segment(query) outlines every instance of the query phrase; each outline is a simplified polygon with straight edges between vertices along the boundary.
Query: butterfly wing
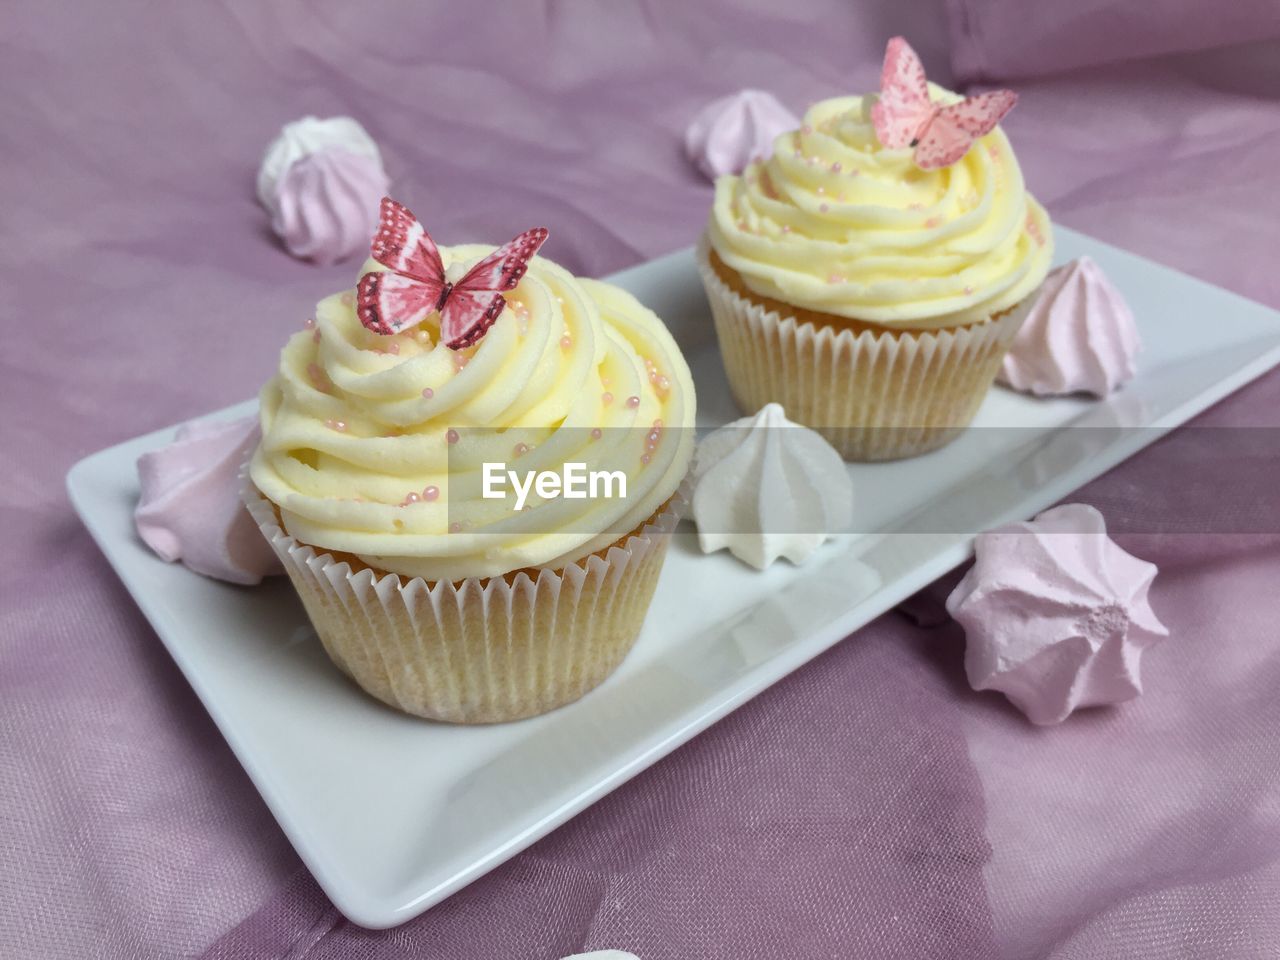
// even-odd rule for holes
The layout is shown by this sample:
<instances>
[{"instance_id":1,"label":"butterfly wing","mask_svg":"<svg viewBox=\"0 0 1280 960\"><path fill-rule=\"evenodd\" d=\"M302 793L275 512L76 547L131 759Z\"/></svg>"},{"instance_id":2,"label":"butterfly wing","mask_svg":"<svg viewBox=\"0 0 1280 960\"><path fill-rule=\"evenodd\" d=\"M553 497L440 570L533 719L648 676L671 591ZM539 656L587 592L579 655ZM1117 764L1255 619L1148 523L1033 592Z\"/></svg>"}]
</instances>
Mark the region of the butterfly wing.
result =
<instances>
[{"instance_id":1,"label":"butterfly wing","mask_svg":"<svg viewBox=\"0 0 1280 960\"><path fill-rule=\"evenodd\" d=\"M910 146L937 110L931 101L924 69L918 56L902 37L894 37L888 42L882 71L880 95L871 109L871 118L881 144L891 149Z\"/></svg>"},{"instance_id":2,"label":"butterfly wing","mask_svg":"<svg viewBox=\"0 0 1280 960\"><path fill-rule=\"evenodd\" d=\"M1017 95L1010 90L998 90L971 97L942 108L928 125L921 137L914 154L916 165L926 170L949 166L962 158L977 140L991 131L1017 102Z\"/></svg>"},{"instance_id":3,"label":"butterfly wing","mask_svg":"<svg viewBox=\"0 0 1280 960\"><path fill-rule=\"evenodd\" d=\"M438 248L419 220L403 205L385 196L381 201L379 227L371 243L371 257L393 273L373 272L363 275L357 286L357 316L365 327L383 335L395 334L419 323L436 308L445 287L445 276Z\"/></svg>"},{"instance_id":4,"label":"butterfly wing","mask_svg":"<svg viewBox=\"0 0 1280 960\"><path fill-rule=\"evenodd\" d=\"M426 284L435 284L442 288L445 281L444 272L438 248L419 220L404 206L388 197L381 200L379 226L371 244L371 257L389 269L415 278Z\"/></svg>"},{"instance_id":5,"label":"butterfly wing","mask_svg":"<svg viewBox=\"0 0 1280 960\"><path fill-rule=\"evenodd\" d=\"M373 332L383 335L395 334L419 324L436 309L443 287L439 284L425 283L414 277L388 271L367 273L361 277L356 289L356 313L362 324Z\"/></svg>"},{"instance_id":6,"label":"butterfly wing","mask_svg":"<svg viewBox=\"0 0 1280 960\"><path fill-rule=\"evenodd\" d=\"M502 293L513 289L526 272L528 262L536 253L548 236L546 228L535 228L522 234L484 258L463 276L452 288L441 311L441 340L452 349L461 349L478 341L495 322L506 304Z\"/></svg>"}]
</instances>

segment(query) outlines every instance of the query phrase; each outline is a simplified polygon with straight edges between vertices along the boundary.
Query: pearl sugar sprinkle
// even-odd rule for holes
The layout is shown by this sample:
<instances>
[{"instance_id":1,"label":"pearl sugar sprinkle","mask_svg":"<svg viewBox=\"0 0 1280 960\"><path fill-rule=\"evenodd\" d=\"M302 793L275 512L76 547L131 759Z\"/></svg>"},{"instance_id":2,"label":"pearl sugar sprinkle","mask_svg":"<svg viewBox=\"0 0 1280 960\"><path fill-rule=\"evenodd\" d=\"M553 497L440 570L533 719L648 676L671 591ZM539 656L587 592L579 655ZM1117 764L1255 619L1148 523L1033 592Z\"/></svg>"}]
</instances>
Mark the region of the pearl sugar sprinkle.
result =
<instances>
[{"instance_id":1,"label":"pearl sugar sprinkle","mask_svg":"<svg viewBox=\"0 0 1280 960\"><path fill-rule=\"evenodd\" d=\"M409 491L399 505L401 507L406 507L417 503L430 502L434 502L438 500L440 495L440 491L438 487L434 485L428 485L421 492L415 491Z\"/></svg>"},{"instance_id":2,"label":"pearl sugar sprinkle","mask_svg":"<svg viewBox=\"0 0 1280 960\"><path fill-rule=\"evenodd\" d=\"M649 380L661 397L664 396L670 387L670 382L669 378L662 374L652 359L646 358L644 362L648 375Z\"/></svg>"}]
</instances>

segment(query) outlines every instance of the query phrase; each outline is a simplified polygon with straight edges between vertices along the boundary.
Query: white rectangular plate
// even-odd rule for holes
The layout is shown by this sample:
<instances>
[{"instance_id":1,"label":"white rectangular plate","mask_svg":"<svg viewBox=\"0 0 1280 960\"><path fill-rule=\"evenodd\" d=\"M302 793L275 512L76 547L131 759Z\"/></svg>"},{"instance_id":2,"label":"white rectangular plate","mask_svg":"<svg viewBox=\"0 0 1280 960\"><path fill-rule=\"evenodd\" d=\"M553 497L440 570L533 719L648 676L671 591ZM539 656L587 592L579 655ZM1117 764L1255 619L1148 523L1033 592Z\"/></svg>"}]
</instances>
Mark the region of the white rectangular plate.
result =
<instances>
[{"instance_id":1,"label":"white rectangular plate","mask_svg":"<svg viewBox=\"0 0 1280 960\"><path fill-rule=\"evenodd\" d=\"M365 696L331 667L287 581L246 589L213 582L155 558L137 539L132 523L138 454L167 442L171 428L93 454L72 468L67 484L76 509L214 719L305 862L338 908L356 923L379 929L404 922L501 863L770 685L965 559L975 531L1036 513L1280 361L1280 313L1059 227L1058 260L1089 253L1131 301L1146 344L1139 377L1108 402L1033 399L995 388L982 406L975 425L1023 430L970 430L946 448L914 461L850 466L857 489L857 530L898 532L830 542L800 570L784 562L758 574L722 553L703 557L688 530L676 536L638 645L614 676L581 701L540 718L490 727L454 727L404 717ZM686 353L697 381L700 425L709 426L737 417L724 380L711 322L689 249L612 276L666 320ZM248 402L212 416L234 416L253 409Z\"/></svg>"}]
</instances>

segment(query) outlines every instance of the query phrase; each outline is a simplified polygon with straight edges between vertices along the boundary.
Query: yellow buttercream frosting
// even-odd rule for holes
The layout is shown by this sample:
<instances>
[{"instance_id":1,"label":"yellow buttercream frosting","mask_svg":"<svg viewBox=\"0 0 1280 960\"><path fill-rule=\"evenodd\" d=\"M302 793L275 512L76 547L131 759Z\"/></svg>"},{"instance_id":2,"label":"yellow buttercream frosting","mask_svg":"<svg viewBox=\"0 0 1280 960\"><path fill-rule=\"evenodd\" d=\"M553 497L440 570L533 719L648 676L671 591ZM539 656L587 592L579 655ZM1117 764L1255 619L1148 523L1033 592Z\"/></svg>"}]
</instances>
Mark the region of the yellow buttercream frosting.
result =
<instances>
[{"instance_id":1,"label":"yellow buttercream frosting","mask_svg":"<svg viewBox=\"0 0 1280 960\"><path fill-rule=\"evenodd\" d=\"M928 171L916 167L910 148L890 150L880 145L868 113L875 96L832 98L812 105L799 129L776 138L772 159L751 165L742 176L719 177L707 236L713 250L756 294L808 309L889 326L941 328L978 321L1016 305L1036 289L1048 272L1053 249L1048 215L1026 190L1021 171L1007 138L998 127L980 140L955 165ZM957 96L934 85L930 93L935 101L952 102Z\"/></svg>"},{"instance_id":2,"label":"yellow buttercream frosting","mask_svg":"<svg viewBox=\"0 0 1280 960\"><path fill-rule=\"evenodd\" d=\"M278 372L261 392L262 442L250 466L253 483L278 508L289 534L320 549L352 553L373 567L432 580L495 576L528 567L558 567L603 548L637 527L669 499L687 471L692 451L695 395L687 365L662 321L629 294L604 282L577 278L545 258L536 257L489 332L474 346L457 352L437 342L438 314L400 335L379 336L360 325L350 290L319 303L314 326L292 336L282 351ZM587 471L623 471L628 496L578 499L531 497L524 511L512 511L512 501L483 498L482 463L502 463L512 469L557 471L570 462L584 463ZM440 249L449 277L455 280L491 249L475 245ZM361 272L382 268L370 260Z\"/></svg>"}]
</instances>

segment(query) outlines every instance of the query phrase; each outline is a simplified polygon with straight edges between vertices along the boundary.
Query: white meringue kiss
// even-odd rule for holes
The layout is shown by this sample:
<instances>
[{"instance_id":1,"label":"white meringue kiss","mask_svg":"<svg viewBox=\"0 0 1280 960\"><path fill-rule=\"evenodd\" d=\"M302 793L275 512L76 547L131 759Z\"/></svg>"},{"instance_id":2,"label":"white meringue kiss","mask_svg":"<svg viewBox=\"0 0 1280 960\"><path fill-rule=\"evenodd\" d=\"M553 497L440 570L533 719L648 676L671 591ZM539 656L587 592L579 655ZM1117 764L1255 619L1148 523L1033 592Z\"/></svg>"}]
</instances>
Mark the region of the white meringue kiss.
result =
<instances>
[{"instance_id":1,"label":"white meringue kiss","mask_svg":"<svg viewBox=\"0 0 1280 960\"><path fill-rule=\"evenodd\" d=\"M754 416L743 418L715 431L700 442L695 457L692 510L701 549L707 553L726 548L741 561L762 570L781 556L800 564L830 536L845 531L852 519L853 487L846 465L831 445L816 432L787 420L781 405L770 403Z\"/></svg>"},{"instance_id":2,"label":"white meringue kiss","mask_svg":"<svg viewBox=\"0 0 1280 960\"><path fill-rule=\"evenodd\" d=\"M975 544L975 563L947 599L947 612L964 627L967 641L966 672L974 690L999 689L1035 724L1056 724L1081 707L1118 703L1138 696L1142 690L1138 664L1144 650L1169 634L1150 606L1147 594L1158 568L1125 552L1106 535L1104 518L1093 506L1069 503L1044 512L1031 521L1010 524L980 535Z\"/></svg>"},{"instance_id":3,"label":"white meringue kiss","mask_svg":"<svg viewBox=\"0 0 1280 960\"><path fill-rule=\"evenodd\" d=\"M1104 397L1136 374L1135 358L1142 345L1132 310L1095 262L1086 255L1049 273L1005 359L998 380L1014 389L1038 395L1058 395L1082 392Z\"/></svg>"},{"instance_id":4,"label":"white meringue kiss","mask_svg":"<svg viewBox=\"0 0 1280 960\"><path fill-rule=\"evenodd\" d=\"M754 158L766 159L772 155L772 146L776 136L800 127L800 120L771 94L763 91L747 89L712 102L701 110L686 130L685 147L688 158L704 175L713 180L720 175L741 173Z\"/></svg>"}]
</instances>

